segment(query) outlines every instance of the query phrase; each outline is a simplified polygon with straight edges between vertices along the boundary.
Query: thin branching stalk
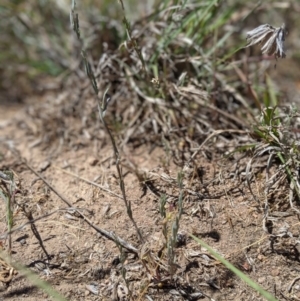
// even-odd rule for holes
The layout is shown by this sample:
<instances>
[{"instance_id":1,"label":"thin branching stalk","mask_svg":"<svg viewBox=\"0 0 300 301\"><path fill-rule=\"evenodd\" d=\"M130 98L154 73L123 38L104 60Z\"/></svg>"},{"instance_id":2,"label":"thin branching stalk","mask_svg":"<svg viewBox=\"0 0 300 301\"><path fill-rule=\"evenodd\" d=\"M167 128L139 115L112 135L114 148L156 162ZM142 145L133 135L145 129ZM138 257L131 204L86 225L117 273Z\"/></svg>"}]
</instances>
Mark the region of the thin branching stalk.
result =
<instances>
[{"instance_id":1,"label":"thin branching stalk","mask_svg":"<svg viewBox=\"0 0 300 301\"><path fill-rule=\"evenodd\" d=\"M179 230L180 225L180 221L183 209L183 174L179 172L177 179L180 190L180 191L177 204L177 213L171 227L171 232L167 242L168 262L169 272L171 276L173 276L176 270L175 259L175 250L177 243L178 232Z\"/></svg>"},{"instance_id":2,"label":"thin branching stalk","mask_svg":"<svg viewBox=\"0 0 300 301\"><path fill-rule=\"evenodd\" d=\"M102 102L103 106L101 107L99 100L98 103L98 108L100 120L101 120L105 128L109 135L113 148L115 157L115 161L118 174L120 182L120 188L122 192L123 199L127 210L127 214L132 222L138 234L140 240L143 241L143 238L141 233L134 219L131 207L131 202L127 198L125 190L125 185L123 176L122 172L122 168L120 164L120 155L113 136L107 124L104 119L105 114L106 112L106 108L109 101L107 94L108 89L106 89L103 96L103 100Z\"/></svg>"},{"instance_id":3,"label":"thin branching stalk","mask_svg":"<svg viewBox=\"0 0 300 301\"><path fill-rule=\"evenodd\" d=\"M126 16L124 2L123 4L123 0L119 0L120 3L122 8L123 14L123 20L126 30L127 36L131 45L132 45L138 56L142 64L143 70L147 76L147 71L145 62L140 48L138 44L136 39L132 37L132 33L130 24Z\"/></svg>"},{"instance_id":4,"label":"thin branching stalk","mask_svg":"<svg viewBox=\"0 0 300 301\"><path fill-rule=\"evenodd\" d=\"M166 207L165 209L167 198L165 194L162 194L160 198L159 209L161 216L165 221L164 223L163 221L163 227L162 231L164 236L167 242L168 236L168 232L166 218Z\"/></svg>"},{"instance_id":5,"label":"thin branching stalk","mask_svg":"<svg viewBox=\"0 0 300 301\"><path fill-rule=\"evenodd\" d=\"M119 183L125 205L127 210L127 214L134 226L137 232L140 241L144 241L142 235L133 217L131 206L131 202L127 199L125 189L125 185L121 167L120 162L120 155L114 138L112 133L109 128L105 120L105 115L108 103L110 99L107 93L109 88L104 92L102 102L100 101L99 96L99 90L94 73L90 64L87 58L86 52L83 47L83 42L80 33L79 20L78 15L75 11L76 4L75 0L72 0L72 7L70 15L71 23L72 27L76 34L79 41L80 41L82 49L81 53L86 71L86 73L90 81L96 96L97 102L98 107L99 117L105 128L110 138L112 145L114 153L115 161L119 179Z\"/></svg>"},{"instance_id":6,"label":"thin branching stalk","mask_svg":"<svg viewBox=\"0 0 300 301\"><path fill-rule=\"evenodd\" d=\"M124 251L124 249L120 243L117 237L115 237L115 241L120 253L120 261L122 266L121 269L121 275L125 282L126 286L128 290L129 299L131 298L132 294L132 293L129 286L129 282L126 276L127 271L125 267L125 263L127 258L127 254Z\"/></svg>"}]
</instances>

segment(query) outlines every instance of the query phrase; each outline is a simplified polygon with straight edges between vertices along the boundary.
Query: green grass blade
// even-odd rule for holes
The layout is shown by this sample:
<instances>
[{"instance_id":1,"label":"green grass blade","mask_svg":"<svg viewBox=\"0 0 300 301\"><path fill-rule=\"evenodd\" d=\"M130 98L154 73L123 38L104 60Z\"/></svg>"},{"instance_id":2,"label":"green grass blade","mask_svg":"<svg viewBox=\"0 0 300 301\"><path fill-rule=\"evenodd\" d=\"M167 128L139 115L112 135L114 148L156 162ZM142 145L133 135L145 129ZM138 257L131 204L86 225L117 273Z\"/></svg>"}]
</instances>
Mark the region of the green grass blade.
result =
<instances>
[{"instance_id":1,"label":"green grass blade","mask_svg":"<svg viewBox=\"0 0 300 301\"><path fill-rule=\"evenodd\" d=\"M271 301L278 301L276 298L266 291L259 285L256 283L246 275L240 271L240 270L235 267L216 252L209 246L204 242L196 237L192 235L190 235L195 241L203 247L207 249L210 253L222 263L230 270L234 273L251 287L259 293L268 300Z\"/></svg>"},{"instance_id":2,"label":"green grass blade","mask_svg":"<svg viewBox=\"0 0 300 301\"><path fill-rule=\"evenodd\" d=\"M22 264L16 262L12 262L10 257L3 252L0 252L0 254L1 258L5 259L5 261L10 263L15 269L19 271L35 286L42 290L55 300L58 301L69 301L65 298L54 289L52 288L50 284L43 280L36 274Z\"/></svg>"}]
</instances>

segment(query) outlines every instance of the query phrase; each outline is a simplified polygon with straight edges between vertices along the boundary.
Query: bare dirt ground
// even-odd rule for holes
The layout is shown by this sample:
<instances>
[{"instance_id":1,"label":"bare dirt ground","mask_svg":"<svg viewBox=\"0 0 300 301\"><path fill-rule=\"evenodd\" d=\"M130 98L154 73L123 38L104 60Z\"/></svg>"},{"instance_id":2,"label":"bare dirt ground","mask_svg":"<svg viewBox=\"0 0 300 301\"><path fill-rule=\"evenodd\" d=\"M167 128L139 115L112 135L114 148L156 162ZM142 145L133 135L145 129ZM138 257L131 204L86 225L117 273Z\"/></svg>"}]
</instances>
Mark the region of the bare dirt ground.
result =
<instances>
[{"instance_id":1,"label":"bare dirt ground","mask_svg":"<svg viewBox=\"0 0 300 301\"><path fill-rule=\"evenodd\" d=\"M158 53L158 75L164 80L155 87L150 76L141 73L141 61L132 49L112 49L102 32L94 36L103 37L104 52L100 59L97 46L97 79L101 93L109 84L112 99L106 114L107 122L114 135L120 152L126 195L130 202L134 220L142 236L142 241L127 213L121 191L111 142L98 117L97 106L82 66L66 70L72 75L42 80L35 92L23 96L14 82L12 98L21 99L21 103L0 102L0 171L12 170L18 191L15 196L11 252L13 260L29 268L69 300L123 300L172 300L249 301L264 300L260 295L227 269L204 248L198 245L189 235L193 233L279 300L300 300L300 256L299 200L294 196L291 209L289 180L277 159L269 160L267 152L252 161L251 176L247 181L247 165L254 155L248 146L262 141L251 136L254 119L259 120L261 113L253 101L253 91L257 80L260 100L268 93L265 77L269 75L273 82L280 104L287 107L294 101L299 108L299 56L287 54L285 61L279 60L275 69L270 67L270 60L254 53L251 57L261 63L252 65L242 50L234 67L222 63L219 71L210 59L201 61L198 56L186 58L186 40L174 36L168 58L164 52ZM17 301L54 300L43 291L32 284L19 269L14 269L8 260L0 257L0 300ZM137 31L142 32L139 41L147 62L159 47L157 36L167 35L160 19L154 27L152 21L146 19L137 24ZM183 193L183 209L176 243L174 264L170 266L165 236L170 237L171 227L178 215L178 198ZM0 249L8 250L6 203L0 198ZM267 176L275 181L271 189L267 189L266 165L272 162ZM286 40L298 42L297 29ZM183 170L183 187L179 188L178 179ZM197 154L186 168L186 163L197 150ZM179 44L184 51L175 54ZM300 49L297 43L288 49ZM296 127L291 129L299 132L299 119Z\"/></svg>"},{"instance_id":2,"label":"bare dirt ground","mask_svg":"<svg viewBox=\"0 0 300 301\"><path fill-rule=\"evenodd\" d=\"M184 179L184 207L180 225L181 240L176 249L176 276L173 281L166 277L163 244L165 240L162 231L165 220L158 214L162 192L167 196L167 213L176 212L175 204L179 194L176 178L181 169L164 148L146 144L136 147L125 145L122 149L122 161L127 197L132 203L133 216L146 242L140 242L135 229L127 215L118 182L112 149L105 135L100 133L96 139L89 134L78 130L82 125L82 120L73 121L65 127L65 139L70 139L67 145L49 134L56 124L42 124L43 115L47 121L47 110L43 110L43 103L50 100L54 103L61 95L50 93L21 104L0 106L2 119L0 126L1 147L0 152L0 170L12 169L20 191L16 198L14 217L14 230L29 221L25 212L35 218L53 213L35 223L37 235L28 223L12 234L12 250L14 259L30 268L70 300L127 300L126 286L122 276L122 264L120 260L120 252L115 243L93 230L75 211L70 208L44 183L42 177L87 217L94 224L100 228L114 233L140 250L140 258L129 252L122 253L126 258L123 265L134 300L264 300L260 296L225 268L205 250L189 237L191 233L205 241L227 259L280 300L300 300L299 269L299 220L287 201L287 184L283 184L272 196L270 218L263 231L263 207L252 197L243 175L249 155L235 155L224 160L224 153L230 149L228 140L217 139L214 148L199 152L195 161L197 166L188 170ZM20 272L15 274L9 284L1 283L0 300L51 300L47 295L35 287ZM252 189L259 202L264 202L264 167L258 165L255 179L252 183ZM2 202L0 228L2 233L6 232L5 207ZM41 110L40 119L32 119L34 110ZM147 181L141 182L138 173L147 175ZM50 141L46 146L43 139L48 135ZM7 240L3 238L1 243L5 247ZM34 175L29 166L41 176Z\"/></svg>"}]
</instances>

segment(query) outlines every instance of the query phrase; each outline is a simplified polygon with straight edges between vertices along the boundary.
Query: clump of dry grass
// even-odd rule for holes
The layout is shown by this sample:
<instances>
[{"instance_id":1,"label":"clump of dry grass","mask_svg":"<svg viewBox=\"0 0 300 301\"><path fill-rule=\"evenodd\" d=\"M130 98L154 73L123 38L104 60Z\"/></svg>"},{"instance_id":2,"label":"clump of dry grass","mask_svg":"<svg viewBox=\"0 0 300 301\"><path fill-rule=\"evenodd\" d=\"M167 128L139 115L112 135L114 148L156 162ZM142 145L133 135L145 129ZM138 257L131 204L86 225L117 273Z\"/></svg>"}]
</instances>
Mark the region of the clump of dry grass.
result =
<instances>
[{"instance_id":1,"label":"clump of dry grass","mask_svg":"<svg viewBox=\"0 0 300 301\"><path fill-rule=\"evenodd\" d=\"M259 203L263 200L265 214L263 228L267 232L268 215L270 206L269 200L271 195L281 187L285 191L289 191L286 195L285 199L292 209L299 213L299 210L294 206L294 202L300 197L300 194L297 176L298 171L299 153L297 140L298 136L296 128L298 115L297 109L293 106L287 107L283 107L279 106L280 101L269 76L265 74L266 87L265 96L260 105L260 115L254 128L254 137L262 139L255 144L253 156L247 165L246 174L248 185L253 197ZM277 60L278 57L285 58L284 43L287 32L284 23L280 28L275 28L267 24L263 24L247 33L248 47L258 44L262 44L261 52L270 55L274 55ZM253 179L253 172L251 172L253 161L261 160L263 155L267 155L265 193L259 199L256 193L252 191L251 182ZM277 162L281 164L278 170L272 176L270 173L271 165ZM288 178L288 182L284 181Z\"/></svg>"},{"instance_id":2,"label":"clump of dry grass","mask_svg":"<svg viewBox=\"0 0 300 301\"><path fill-rule=\"evenodd\" d=\"M237 82L233 85L228 84L225 77L227 72L237 79L233 66L228 66L226 72L223 65L213 58L224 53L223 46L234 30L225 33L221 26L229 20L230 14L222 5L218 11L212 3L207 6L187 4L183 14L178 7L172 8L158 6L158 13L139 21L130 28L130 36L126 48L121 45L119 49L112 49L108 43L107 48L98 59L90 62L90 68L94 73L98 90L103 91L109 86L110 102L105 118L121 145L127 144L136 147L145 144L161 146L162 134L167 141L175 141L170 144L170 152L175 160L183 166L183 158L188 156L188 148L196 146L215 130L224 129L242 129L248 126L243 114L251 114L250 106L240 91L242 86ZM60 143L69 147L84 147L84 144L75 146L75 141L103 136L104 129L99 123L95 123L96 106L93 100L89 84L81 69L77 68L72 76L67 78L64 85L67 94L55 99L57 106L52 106L50 101L45 103L40 107L36 106L27 112L37 126L34 132L30 126L28 130L33 135L41 138L40 143L52 145L57 142L56 137L61 138ZM95 49L91 46L85 50L88 54L94 53ZM183 149L178 149L176 140L180 140ZM105 32L106 36L115 34L113 29L111 32ZM139 44L137 51L131 41ZM141 55L148 65L144 68ZM200 25L203 31L193 30ZM150 81L155 78L159 85ZM74 135L78 135L79 139L73 140ZM216 37L222 39L216 44ZM74 121L81 119L81 124ZM59 123L59 130L54 124ZM208 10L209 18L205 17ZM189 56L185 58L188 50ZM146 73L140 71L146 69ZM59 150L56 145L54 149Z\"/></svg>"},{"instance_id":3,"label":"clump of dry grass","mask_svg":"<svg viewBox=\"0 0 300 301\"><path fill-rule=\"evenodd\" d=\"M113 145L120 184L129 217L134 222L130 204L126 199L121 167L126 165L126 159L121 159L122 147L126 145L134 149L144 145L163 146L168 154L168 158L163 165L167 170L172 159L179 168L185 167L194 169L181 176L188 178L188 184L180 179L176 181L170 177L165 181L174 187L179 184L178 201L174 206L174 211L167 216L165 208L167 200L162 198L163 194L156 191L158 197L161 197L161 214L166 220L162 230L167 244L157 251L152 245L148 250L146 243L139 251L134 247L130 248L135 255L139 256L148 277L144 292L138 296L144 295L148 288L182 288L181 294L203 296L184 285L181 276L182 270L177 270L177 254L176 245L185 195L192 196L200 200L208 196L197 192L199 185L198 169L196 158L200 151L209 158L212 146L219 142L228 147L228 140L235 146L240 143L236 135L245 134L244 130L249 128L261 106L253 88L247 83L256 73L250 71L244 60L230 64L226 49L230 48L229 38L237 28L224 29L223 25L230 21L233 12L217 1L203 3L188 3L183 7L178 5L170 6L171 1L165 1L157 5L157 11L131 26L122 6L125 22L125 37L119 48L111 43L116 35L115 29L120 27L120 20L112 20L119 25L101 31L102 43L100 57L95 57L97 43L87 45L74 43L76 52L80 47L84 46L82 65L68 66L72 73L64 82L65 93L46 101L41 105L28 108L28 113L32 122L22 121L23 127L27 128L29 134L38 139L33 142L49 146L59 154L62 147L75 148L85 147L93 140L102 140L104 144L111 140ZM263 128L258 123L257 132L266 144L257 146L254 139L245 137L239 146L243 147L251 140L255 158L270 150L269 166L272 162L274 153L284 151L284 137L279 129L281 125L274 121L278 117L270 116L271 112L267 110L263 112L264 120ZM276 29L269 25L263 25L248 33L249 46L262 43L262 52L277 57L285 57L283 44L285 33L283 28ZM121 273L126 282L124 242L112 233L98 232L110 239L114 239L120 250L122 268ZM73 26L79 39L84 33L79 33L78 18L73 10L72 18ZM146 189L156 182L140 175L137 166L135 171L140 180L145 182ZM245 175L250 184L252 175L249 167ZM96 34L94 27L90 27L92 40ZM289 168L288 161L287 156L284 160L284 166ZM298 157L291 157L296 162ZM98 111L101 123L98 122Z\"/></svg>"}]
</instances>

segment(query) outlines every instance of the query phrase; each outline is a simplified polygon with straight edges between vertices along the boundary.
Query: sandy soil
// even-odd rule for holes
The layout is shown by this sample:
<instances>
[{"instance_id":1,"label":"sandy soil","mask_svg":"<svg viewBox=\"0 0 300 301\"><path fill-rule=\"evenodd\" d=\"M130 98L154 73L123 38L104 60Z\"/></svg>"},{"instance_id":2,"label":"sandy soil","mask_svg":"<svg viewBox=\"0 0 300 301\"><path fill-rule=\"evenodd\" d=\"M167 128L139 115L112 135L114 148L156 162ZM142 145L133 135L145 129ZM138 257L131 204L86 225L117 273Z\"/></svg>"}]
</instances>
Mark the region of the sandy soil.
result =
<instances>
[{"instance_id":1,"label":"sandy soil","mask_svg":"<svg viewBox=\"0 0 300 301\"><path fill-rule=\"evenodd\" d=\"M223 159L224 143L218 143L214 149L197 154L195 168L191 168L185 173L183 195L184 203L180 226L180 240L176 249L176 260L174 281L169 278L166 251L164 244L163 226L172 222L177 213L176 203L180 192L176 180L181 168L162 148L143 145L137 148L125 145L121 152L127 198L131 201L133 216L145 242L140 241L136 231L126 212L120 189L111 146L103 136L98 139L84 135L75 136L71 144L65 145L58 137L46 145L40 140L50 129L28 117L28 112L39 106L49 97L54 99L59 96L50 94L30 103L0 106L0 170L13 169L19 191L14 209L14 229L26 224L12 234L12 245L13 259L33 270L69 300L125 300L129 298L121 270L126 269L126 278L134 300L264 300L260 296L225 268L204 249L188 236L193 234L202 239L236 266L280 300L300 300L299 269L299 222L296 214L288 207L284 188L273 195L271 218L264 231L262 205L253 200L243 175L248 157L234 157ZM10 283L0 285L0 300L51 300L46 294L33 286L21 273L17 272ZM139 250L140 259L135 254L122 250L122 257L116 243L93 230L73 209L68 207L45 183L42 177L99 228L113 232ZM251 185L260 203L264 201L263 168ZM0 208L0 232L4 234L7 230L4 202ZM35 223L40 241L28 221L25 212L35 218L53 213ZM163 193L167 198L166 210L170 219L161 217L159 209ZM145 174L148 180L143 182L137 174ZM1 243L7 250L7 240L2 237ZM77 127L75 123L66 125L71 130ZM41 177L33 173L28 166L35 170Z\"/></svg>"}]
</instances>

